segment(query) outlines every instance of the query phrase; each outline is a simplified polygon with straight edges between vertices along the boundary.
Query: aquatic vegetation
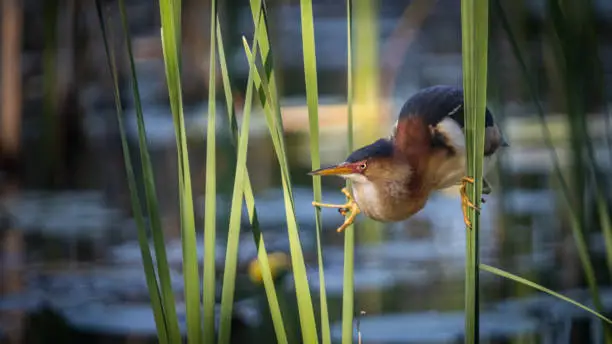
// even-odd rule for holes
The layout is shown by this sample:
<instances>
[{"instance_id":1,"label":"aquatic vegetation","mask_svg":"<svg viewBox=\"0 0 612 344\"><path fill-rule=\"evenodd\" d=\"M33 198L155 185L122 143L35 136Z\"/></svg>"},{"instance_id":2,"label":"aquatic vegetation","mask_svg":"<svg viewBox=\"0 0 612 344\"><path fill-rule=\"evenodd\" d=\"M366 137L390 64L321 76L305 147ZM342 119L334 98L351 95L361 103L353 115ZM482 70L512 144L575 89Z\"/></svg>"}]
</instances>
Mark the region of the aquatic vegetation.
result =
<instances>
[{"instance_id":1,"label":"aquatic vegetation","mask_svg":"<svg viewBox=\"0 0 612 344\"><path fill-rule=\"evenodd\" d=\"M181 85L181 1L160 0L161 35L166 79L175 133L181 230L182 258L188 343L230 343L237 268L238 247L244 202L247 210L249 228L257 250L257 269L252 265L249 270L263 283L277 342L288 343L290 338L300 334L304 343L331 343L330 318L323 257L321 209L314 208L319 286L317 308L313 303L303 250L303 242L296 214L294 195L280 106L280 94L269 32L268 12L264 0L250 0L254 36L250 45L243 36L242 45L249 66L245 97L239 126L226 58L216 0L211 1L210 26L210 55L206 144L206 171L203 276L199 276L193 194ZM182 342L175 299L172 289L153 171L147 145L147 136L134 63L124 1L120 0L121 19L130 65L132 92L137 115L139 151L143 174L145 214L140 197L123 123L114 53L100 2L96 1L107 57L109 71L114 83L117 116L121 135L125 166L146 280L160 344ZM292 333L283 312L270 261L279 258L268 254L264 240L265 234L260 228L252 186L247 166L251 115L253 111L253 97L262 108L281 178L285 223L289 242L291 271L299 319L299 333ZM478 208L483 187L484 110L487 99L487 82L489 11L488 2L483 0L461 0L463 75L466 115L465 128L468 165L467 175L476 182L466 184L468 197ZM216 85L217 63L219 64L232 143L236 156L224 265L219 326L215 326L216 283L215 258L217 196ZM479 262L479 211L468 207L468 217L473 226L466 228L465 306L465 343L477 343L479 330L479 269L490 272L547 293L592 313L609 323L597 305L595 311L562 295L527 280ZM306 96L308 112L311 168L320 168L319 117L319 96L312 0L300 0L301 27ZM340 235L344 235L342 302L342 343L352 343L354 338L354 261L355 225L350 225ZM347 34L347 136L349 152L354 146L353 130L354 65L353 56L353 1L346 0ZM595 283L589 272L588 253L580 238L580 224L574 223L581 256L590 284ZM312 180L313 199L320 202L322 190L320 178L315 176ZM609 216L601 216L602 225L609 223ZM374 79L377 74L373 72L361 77ZM149 235L153 240L154 254L149 247ZM604 200L600 197L599 209L605 209Z\"/></svg>"}]
</instances>

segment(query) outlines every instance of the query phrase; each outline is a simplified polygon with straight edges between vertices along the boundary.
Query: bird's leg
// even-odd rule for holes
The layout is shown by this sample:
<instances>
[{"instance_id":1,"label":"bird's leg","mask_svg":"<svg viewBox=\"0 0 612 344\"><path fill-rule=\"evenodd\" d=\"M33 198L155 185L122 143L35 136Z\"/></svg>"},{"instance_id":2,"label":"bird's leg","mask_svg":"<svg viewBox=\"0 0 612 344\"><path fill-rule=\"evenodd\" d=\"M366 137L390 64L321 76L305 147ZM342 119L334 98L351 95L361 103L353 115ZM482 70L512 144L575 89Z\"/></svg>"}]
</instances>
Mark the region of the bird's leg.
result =
<instances>
[{"instance_id":1,"label":"bird's leg","mask_svg":"<svg viewBox=\"0 0 612 344\"><path fill-rule=\"evenodd\" d=\"M312 203L313 206L319 207L334 208L338 208L340 213L346 213L351 207L352 203L354 203L352 197L346 188L344 188L340 191L346 196L347 200L348 201L344 204L339 205L333 204L322 203L314 201Z\"/></svg>"},{"instance_id":2,"label":"bird's leg","mask_svg":"<svg viewBox=\"0 0 612 344\"><path fill-rule=\"evenodd\" d=\"M343 188L341 191L346 195L347 201L346 203L341 205L321 203L312 201L312 205L318 207L334 208L338 208L339 212L345 217L345 221L337 230L337 232L341 232L354 222L355 218L360 212L358 206L347 189ZM350 213L347 218L346 215L349 211Z\"/></svg>"},{"instance_id":3,"label":"bird's leg","mask_svg":"<svg viewBox=\"0 0 612 344\"><path fill-rule=\"evenodd\" d=\"M350 208L347 210L350 210L350 214L347 218L346 216L344 222L337 230L337 232L341 232L353 223L356 217L360 212L360 210L355 202L353 201ZM348 211L344 211L344 215Z\"/></svg>"},{"instance_id":4,"label":"bird's leg","mask_svg":"<svg viewBox=\"0 0 612 344\"><path fill-rule=\"evenodd\" d=\"M461 198L464 221L467 227L472 228L471 222L467 215L467 208L470 207L474 208L476 211L480 211L480 208L476 207L469 199L466 192L466 183L474 183L474 179L466 176L462 178L462 181L460 189Z\"/></svg>"}]
</instances>

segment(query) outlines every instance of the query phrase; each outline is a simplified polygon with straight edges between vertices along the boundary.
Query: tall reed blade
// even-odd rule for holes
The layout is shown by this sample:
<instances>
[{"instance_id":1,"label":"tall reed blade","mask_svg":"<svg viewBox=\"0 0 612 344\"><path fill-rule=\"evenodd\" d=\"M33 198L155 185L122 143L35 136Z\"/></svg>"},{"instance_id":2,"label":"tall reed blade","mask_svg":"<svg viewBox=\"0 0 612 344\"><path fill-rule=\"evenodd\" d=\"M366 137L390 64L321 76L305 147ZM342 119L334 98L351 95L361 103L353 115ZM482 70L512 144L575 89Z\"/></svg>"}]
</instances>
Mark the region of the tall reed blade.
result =
<instances>
[{"instance_id":1,"label":"tall reed blade","mask_svg":"<svg viewBox=\"0 0 612 344\"><path fill-rule=\"evenodd\" d=\"M197 244L196 240L192 190L184 117L182 103L182 94L180 78L180 51L177 39L177 29L180 25L180 17L177 13L177 3L173 0L160 0L161 34L165 69L171 109L175 130L178 162L179 196L183 258L183 267L188 343L200 343L202 339L202 327L201 316L200 289L197 255Z\"/></svg>"},{"instance_id":2,"label":"tall reed blade","mask_svg":"<svg viewBox=\"0 0 612 344\"><path fill-rule=\"evenodd\" d=\"M278 343L283 344L289 343L288 342L274 282L268 259L268 254L265 246L264 237L260 230L259 222L258 222L253 193L247 168L244 166L244 175L243 192L253 236L257 250L258 260L262 278ZM226 101L228 111L227 113L230 125L230 135L234 145L237 149L239 139L237 122L233 105L234 101L231 90L220 25L218 17L217 18L217 39L220 63ZM252 103L252 90L253 84L252 79L253 67L252 65L249 73L251 78L247 85L246 97L245 102Z\"/></svg>"},{"instance_id":3,"label":"tall reed blade","mask_svg":"<svg viewBox=\"0 0 612 344\"><path fill-rule=\"evenodd\" d=\"M353 342L354 297L354 252L355 236L354 229L355 225L351 224L344 232L344 265L343 288L342 325L342 344L349 344ZM348 142L348 151L351 152L354 146L353 131L353 71L352 48L352 0L346 0L347 34L347 108L348 126L347 130ZM347 188L350 188L350 181L347 181Z\"/></svg>"},{"instance_id":4,"label":"tall reed blade","mask_svg":"<svg viewBox=\"0 0 612 344\"><path fill-rule=\"evenodd\" d=\"M225 262L221 307L221 311L219 335L219 344L228 344L230 341L230 334L234 295L237 263L243 199L243 193L246 174L246 168L251 111L252 97L252 88L253 70L255 69L254 58L249 59L249 72L246 95L243 114L243 120L238 145L236 168L233 190ZM255 35L252 49L256 49L257 43L257 38ZM248 49L248 45L245 40L245 49Z\"/></svg>"},{"instance_id":5,"label":"tall reed blade","mask_svg":"<svg viewBox=\"0 0 612 344\"><path fill-rule=\"evenodd\" d=\"M216 30L217 0L211 0L210 31L209 84L206 145L206 167L205 202L204 235L203 286L202 291L204 329L203 334L205 343L214 343L215 337L216 270L216 257L215 253L216 239L216 56Z\"/></svg>"},{"instance_id":6,"label":"tall reed blade","mask_svg":"<svg viewBox=\"0 0 612 344\"><path fill-rule=\"evenodd\" d=\"M272 139L281 169L281 179L283 190L283 196L287 221L287 229L289 233L289 239L291 255L291 263L295 285L295 290L298 303L298 310L300 318L300 325L303 338L305 343L318 343L318 339L314 314L307 276L306 269L301 246L291 191L291 186L286 176L289 171L285 168L286 164L282 158L283 154L278 132L275 126L275 122L273 110L269 107L264 107L264 110ZM261 77L266 72L259 72L254 75L255 84L262 83L259 89L264 95L267 104L272 97L269 91L269 85Z\"/></svg>"},{"instance_id":7,"label":"tall reed blade","mask_svg":"<svg viewBox=\"0 0 612 344\"><path fill-rule=\"evenodd\" d=\"M570 1L561 2L548 0L547 5L554 35L551 40L555 53L555 64L561 74L570 133L570 142L572 157L572 186L575 191L573 199L575 211L580 227L574 234L578 244L585 246L584 250L579 249L584 267L592 265L585 239L588 223L585 210L586 200L586 194L584 190L588 184L589 176L594 179L596 190L595 200L600 208L608 208L597 187L600 182L597 170L597 165L589 138L587 126L587 108L592 94L601 92L598 88L602 88L601 70L597 68L598 60L597 42L592 24L595 20L593 13L593 2L588 0ZM595 306L601 311L603 307L594 271L585 272L589 275L589 287L593 297ZM606 325L604 334L606 343L612 343L612 332ZM609 243L610 228L603 227L604 237L608 237ZM606 246L608 256L612 254Z\"/></svg>"},{"instance_id":8,"label":"tall reed blade","mask_svg":"<svg viewBox=\"0 0 612 344\"><path fill-rule=\"evenodd\" d=\"M264 108L264 112L280 168L282 185L291 255L291 262L295 286L302 335L304 343L318 343L318 338L312 302L296 218L287 158L283 135L284 133L280 111L279 96L273 78L268 79L268 75L274 75L269 40L267 33L265 11L260 0L251 0L251 7L254 23L260 22L258 29L255 33L260 44L260 51L265 71L254 75L254 81ZM268 47L267 51L261 49L264 45ZM261 10L262 16L256 14Z\"/></svg>"},{"instance_id":9,"label":"tall reed blade","mask_svg":"<svg viewBox=\"0 0 612 344\"><path fill-rule=\"evenodd\" d=\"M598 317L603 321L608 324L612 325L612 320L603 315L580 303L560 294L553 291L549 289L523 278L512 274L497 268L484 264L480 264L480 269L497 275L517 282L528 286L540 291L548 294L557 298L574 305Z\"/></svg>"},{"instance_id":10,"label":"tall reed blade","mask_svg":"<svg viewBox=\"0 0 612 344\"><path fill-rule=\"evenodd\" d=\"M259 25L258 30L253 32L261 37L259 37L259 49L262 63L265 67L266 77L270 84L270 96L275 96L277 92L275 72L272 62L271 48L270 43L268 40L268 29L266 23L266 17L265 0L249 0L254 26L257 26L257 20L262 21L263 25ZM256 86L260 94L260 99L265 101L264 104L268 101L262 96L262 92L259 88L259 83L255 78ZM263 12L261 18L256 15L259 11ZM276 99L271 99L270 102L274 103ZM256 54L256 51L252 52Z\"/></svg>"},{"instance_id":11,"label":"tall reed blade","mask_svg":"<svg viewBox=\"0 0 612 344\"><path fill-rule=\"evenodd\" d=\"M181 337L176 310L174 292L172 286L169 267L166 254L164 234L162 229L160 212L156 192L155 182L151 160L148 149L145 124L136 71L131 40L127 18L127 13L124 0L120 0L119 5L123 30L129 59L131 81L137 120L139 148L140 152L141 166L143 173L145 195L147 208L151 229L157 265L162 297L163 306L166 315L169 342L179 341Z\"/></svg>"},{"instance_id":12,"label":"tall reed blade","mask_svg":"<svg viewBox=\"0 0 612 344\"><path fill-rule=\"evenodd\" d=\"M310 147L311 157L311 167L313 171L320 168L319 139L318 94L317 68L313 12L312 7L312 0L301 0L301 17L302 37L304 61L304 68L306 87L306 91L309 119ZM319 269L319 292L321 319L321 334L322 342L327 344L331 343L331 339L325 281L325 277L322 252L321 237L321 212L319 208L313 207L315 214L316 230L317 252L317 258ZM313 176L313 199L317 202L321 202L322 195L321 184L321 178L318 176Z\"/></svg>"},{"instance_id":13,"label":"tall reed blade","mask_svg":"<svg viewBox=\"0 0 612 344\"><path fill-rule=\"evenodd\" d=\"M566 205L567 213L581 263L590 292L592 296L594 305L597 310L602 311L603 307L593 264L590 255L580 219L579 215L575 209L574 196L570 189L561 169L561 164L552 139L552 135L549 129L546 121L546 117L535 86L536 84L532 78L516 38L509 23L506 13L499 0L493 2L498 13L502 27L508 37L514 56L517 61L533 102L536 106L538 118L541 125L542 135L545 144L548 148L549 153L553 162L553 168L554 174L560 185L562 195ZM602 222L607 247L611 236L607 229L607 224ZM612 342L610 336L610 331L606 331L606 343Z\"/></svg>"},{"instance_id":14,"label":"tall reed blade","mask_svg":"<svg viewBox=\"0 0 612 344\"><path fill-rule=\"evenodd\" d=\"M597 212L599 216L599 222L604 239L606 250L606 260L608 268L609 273L612 274L612 219L611 215L609 211L608 203L604 194L603 190L605 190L603 183L602 183L595 186Z\"/></svg>"},{"instance_id":15,"label":"tall reed blade","mask_svg":"<svg viewBox=\"0 0 612 344\"><path fill-rule=\"evenodd\" d=\"M113 83L113 92L116 108L116 112L124 159L124 163L132 207L137 228L138 239L145 276L154 318L156 325L158 341L163 344L169 343L168 331L169 323L168 315L164 310L161 296L149 245L143 213L131 160L125 127L123 121L123 113L121 104L114 50L110 49L109 40L106 33L106 28L105 21L102 11L100 1L96 0L96 7L102 35L109 70ZM180 337L175 339L180 340Z\"/></svg>"},{"instance_id":16,"label":"tall reed blade","mask_svg":"<svg viewBox=\"0 0 612 344\"><path fill-rule=\"evenodd\" d=\"M474 182L469 184L467 188L469 198L476 207L480 207L482 190L485 114L486 107L487 79L488 13L488 0L462 0L461 7L463 74L465 129L467 157L467 176L473 178ZM479 224L479 214L473 207L469 207L468 216L472 224L472 228L466 228L466 242L465 319L465 343L479 343L479 244L478 240Z\"/></svg>"}]
</instances>

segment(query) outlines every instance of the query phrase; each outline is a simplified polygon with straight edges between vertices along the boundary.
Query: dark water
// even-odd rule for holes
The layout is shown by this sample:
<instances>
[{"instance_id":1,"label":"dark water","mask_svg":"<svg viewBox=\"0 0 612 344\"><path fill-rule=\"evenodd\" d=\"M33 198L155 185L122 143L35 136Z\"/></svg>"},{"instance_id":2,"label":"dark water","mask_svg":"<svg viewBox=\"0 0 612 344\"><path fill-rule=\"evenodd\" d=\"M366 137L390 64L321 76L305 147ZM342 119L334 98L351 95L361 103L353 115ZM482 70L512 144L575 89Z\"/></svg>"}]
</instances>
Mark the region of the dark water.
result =
<instances>
[{"instance_id":1,"label":"dark water","mask_svg":"<svg viewBox=\"0 0 612 344\"><path fill-rule=\"evenodd\" d=\"M71 188L40 189L34 173L17 184L5 179L3 197L3 295L0 300L1 330L8 337L20 332L23 342L51 343L51 339L66 342L145 342L155 336L154 322L148 304L134 224L130 217L130 205L124 180L120 152L116 145L100 144L110 138L92 137L90 147L79 156ZM455 190L434 194L424 210L406 222L386 225L360 220L357 229L357 245L355 251L355 310L367 312L359 321L365 343L452 343L460 341L463 331L463 288L465 236L458 195ZM495 191L488 197L482 214L481 261L536 281L558 291L574 290L572 295L582 302L590 303L589 295L581 286L580 269L570 234L561 217L564 208L549 185L550 168L544 159L529 159L544 150L529 147L530 154L520 155L525 148L518 142L513 142L512 150L500 152L501 176L495 169L490 173ZM600 324L594 317L575 307L487 273L482 273L482 338L496 343L517 340L522 343L577 343L573 337L601 336ZM179 313L183 318L181 254L176 195L176 165L170 120L152 112L148 115L154 165ZM252 153L249 161L260 219L269 251L288 252L288 243L276 165L269 140L256 131L252 135ZM252 238L245 228L241 236L233 342L274 343L262 286L252 283L246 274L246 267L256 254ZM337 211L325 209L323 213L324 225L323 250L333 338L340 339L343 260L343 237L334 230L342 221ZM292 165L296 211L312 289L316 296L319 286L309 180L304 174L309 168L295 161ZM232 180L229 155L219 154L219 174L217 266L221 273L223 267L225 236ZM191 155L201 258L205 145L194 136ZM288 312L297 318L291 275L287 274L278 281ZM341 203L340 180L325 180L323 200ZM288 136L289 155L294 157L305 143ZM601 258L602 251L601 238L594 234L591 240L595 256ZM220 150L229 149L220 124ZM606 304L612 305L612 290L603 290ZM502 168L515 158L512 168Z\"/></svg>"}]
</instances>

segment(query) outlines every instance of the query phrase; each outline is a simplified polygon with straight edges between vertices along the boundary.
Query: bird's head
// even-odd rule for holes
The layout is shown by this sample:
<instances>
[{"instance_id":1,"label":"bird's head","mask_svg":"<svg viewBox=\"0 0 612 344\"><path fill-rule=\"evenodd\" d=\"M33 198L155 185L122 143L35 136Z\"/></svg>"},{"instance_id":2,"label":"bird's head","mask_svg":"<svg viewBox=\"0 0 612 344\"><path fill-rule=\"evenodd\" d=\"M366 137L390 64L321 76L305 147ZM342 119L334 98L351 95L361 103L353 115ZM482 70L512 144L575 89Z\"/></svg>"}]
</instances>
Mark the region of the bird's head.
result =
<instances>
[{"instance_id":1,"label":"bird's head","mask_svg":"<svg viewBox=\"0 0 612 344\"><path fill-rule=\"evenodd\" d=\"M394 154L394 145L392 141L385 139L379 139L373 143L358 149L353 152L347 157L345 161L333 166L319 169L309 173L310 175L327 176L337 176L359 183L371 182L377 179L397 179L406 175L401 163Z\"/></svg>"}]
</instances>

